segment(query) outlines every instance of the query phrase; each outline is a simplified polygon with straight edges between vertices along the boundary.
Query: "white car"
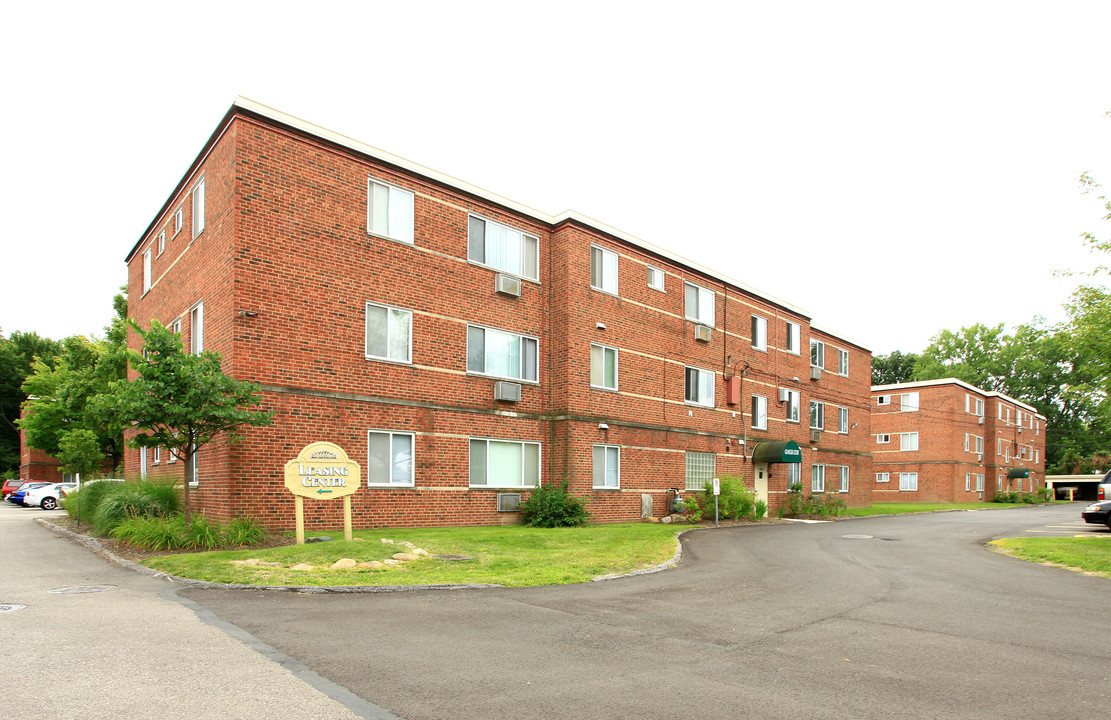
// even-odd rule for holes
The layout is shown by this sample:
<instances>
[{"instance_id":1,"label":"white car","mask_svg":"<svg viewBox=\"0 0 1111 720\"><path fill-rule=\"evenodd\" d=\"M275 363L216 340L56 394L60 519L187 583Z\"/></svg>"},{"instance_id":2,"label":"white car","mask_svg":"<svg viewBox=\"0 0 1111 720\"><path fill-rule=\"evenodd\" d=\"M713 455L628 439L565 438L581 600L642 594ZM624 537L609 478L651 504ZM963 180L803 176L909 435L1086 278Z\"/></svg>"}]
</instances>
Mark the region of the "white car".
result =
<instances>
[{"instance_id":1,"label":"white car","mask_svg":"<svg viewBox=\"0 0 1111 720\"><path fill-rule=\"evenodd\" d=\"M54 483L35 488L27 492L23 499L23 506L28 507L40 507L45 510L53 510L57 508L61 497L75 487L77 483Z\"/></svg>"}]
</instances>

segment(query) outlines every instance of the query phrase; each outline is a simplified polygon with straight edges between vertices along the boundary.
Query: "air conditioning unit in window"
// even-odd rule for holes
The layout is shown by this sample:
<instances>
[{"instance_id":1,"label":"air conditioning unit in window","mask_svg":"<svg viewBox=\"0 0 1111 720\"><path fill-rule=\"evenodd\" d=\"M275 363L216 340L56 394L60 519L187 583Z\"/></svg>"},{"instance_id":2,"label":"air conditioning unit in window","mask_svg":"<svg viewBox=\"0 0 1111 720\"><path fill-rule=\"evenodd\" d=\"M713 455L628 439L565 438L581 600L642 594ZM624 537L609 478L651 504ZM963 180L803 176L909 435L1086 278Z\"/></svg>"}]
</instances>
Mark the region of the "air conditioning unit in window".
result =
<instances>
[{"instance_id":1,"label":"air conditioning unit in window","mask_svg":"<svg viewBox=\"0 0 1111 720\"><path fill-rule=\"evenodd\" d=\"M696 340L704 342L710 342L712 335L712 329L708 326L697 324L695 327L694 335Z\"/></svg>"},{"instance_id":2,"label":"air conditioning unit in window","mask_svg":"<svg viewBox=\"0 0 1111 720\"><path fill-rule=\"evenodd\" d=\"M789 390L785 388L779 388L779 402L787 402L789 399Z\"/></svg>"},{"instance_id":3,"label":"air conditioning unit in window","mask_svg":"<svg viewBox=\"0 0 1111 720\"><path fill-rule=\"evenodd\" d=\"M498 273L495 278L495 291L499 293L515 297L519 297L521 293L521 279L502 273Z\"/></svg>"},{"instance_id":4,"label":"air conditioning unit in window","mask_svg":"<svg viewBox=\"0 0 1111 720\"><path fill-rule=\"evenodd\" d=\"M810 434L810 443L816 443L820 441L822 432L816 429L811 429Z\"/></svg>"},{"instance_id":5,"label":"air conditioning unit in window","mask_svg":"<svg viewBox=\"0 0 1111 720\"><path fill-rule=\"evenodd\" d=\"M521 493L499 493L497 496L497 508L498 512L520 512L521 497Z\"/></svg>"},{"instance_id":6,"label":"air conditioning unit in window","mask_svg":"<svg viewBox=\"0 0 1111 720\"><path fill-rule=\"evenodd\" d=\"M978 417L978 423L979 425L983 425L984 423L984 418L985 417L982 416Z\"/></svg>"},{"instance_id":7,"label":"air conditioning unit in window","mask_svg":"<svg viewBox=\"0 0 1111 720\"><path fill-rule=\"evenodd\" d=\"M810 369L810 377L812 381L816 381L821 379L822 375L822 370L820 367L812 366Z\"/></svg>"},{"instance_id":8,"label":"air conditioning unit in window","mask_svg":"<svg viewBox=\"0 0 1111 720\"><path fill-rule=\"evenodd\" d=\"M494 399L498 401L513 402L519 402L521 399L521 384L512 382L503 381L499 381L494 384Z\"/></svg>"},{"instance_id":9,"label":"air conditioning unit in window","mask_svg":"<svg viewBox=\"0 0 1111 720\"><path fill-rule=\"evenodd\" d=\"M982 463L983 461L983 456L982 454L978 454L977 459L977 461Z\"/></svg>"}]
</instances>

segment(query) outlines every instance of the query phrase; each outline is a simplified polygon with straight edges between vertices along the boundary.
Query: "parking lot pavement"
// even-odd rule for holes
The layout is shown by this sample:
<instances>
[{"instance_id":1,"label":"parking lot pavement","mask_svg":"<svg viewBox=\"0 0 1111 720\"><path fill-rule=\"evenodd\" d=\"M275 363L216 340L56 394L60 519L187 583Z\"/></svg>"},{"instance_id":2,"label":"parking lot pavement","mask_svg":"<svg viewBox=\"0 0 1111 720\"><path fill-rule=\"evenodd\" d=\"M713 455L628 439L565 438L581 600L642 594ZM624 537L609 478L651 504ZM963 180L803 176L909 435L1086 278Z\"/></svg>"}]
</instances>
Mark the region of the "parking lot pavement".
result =
<instances>
[{"instance_id":1,"label":"parking lot pavement","mask_svg":"<svg viewBox=\"0 0 1111 720\"><path fill-rule=\"evenodd\" d=\"M346 720L392 717L239 631L218 621L205 610L176 597L175 587L166 581L142 575L113 564L35 522L35 518L55 516L63 512L20 507L0 502L0 542L5 558L0 591L0 663L6 679L0 715L7 720L55 720L59 718L237 718L280 717Z\"/></svg>"}]
</instances>

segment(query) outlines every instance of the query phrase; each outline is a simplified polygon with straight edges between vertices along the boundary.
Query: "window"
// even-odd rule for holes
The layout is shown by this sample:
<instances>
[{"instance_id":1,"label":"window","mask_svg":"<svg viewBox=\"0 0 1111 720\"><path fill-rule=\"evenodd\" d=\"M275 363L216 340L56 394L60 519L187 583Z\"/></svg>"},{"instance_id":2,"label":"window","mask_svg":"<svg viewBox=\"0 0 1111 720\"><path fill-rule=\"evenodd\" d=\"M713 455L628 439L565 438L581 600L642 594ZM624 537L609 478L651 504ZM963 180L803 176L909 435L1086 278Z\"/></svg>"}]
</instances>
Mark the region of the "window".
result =
<instances>
[{"instance_id":1,"label":"window","mask_svg":"<svg viewBox=\"0 0 1111 720\"><path fill-rule=\"evenodd\" d=\"M190 460L191 475L192 479L190 485L196 487L199 483L199 459L197 449L195 445L190 446L191 453Z\"/></svg>"},{"instance_id":2,"label":"window","mask_svg":"<svg viewBox=\"0 0 1111 720\"><path fill-rule=\"evenodd\" d=\"M411 311L376 304L368 302L366 306L366 357L406 363L411 363L412 329L412 315Z\"/></svg>"},{"instance_id":3,"label":"window","mask_svg":"<svg viewBox=\"0 0 1111 720\"><path fill-rule=\"evenodd\" d=\"M665 274L662 270L649 266L647 268L647 277L648 287L665 292Z\"/></svg>"},{"instance_id":4,"label":"window","mask_svg":"<svg viewBox=\"0 0 1111 720\"><path fill-rule=\"evenodd\" d=\"M614 295L618 294L618 255L611 251L591 245L591 287Z\"/></svg>"},{"instance_id":5,"label":"window","mask_svg":"<svg viewBox=\"0 0 1111 720\"><path fill-rule=\"evenodd\" d=\"M823 465L816 464L812 466L812 492L825 492L825 466Z\"/></svg>"},{"instance_id":6,"label":"window","mask_svg":"<svg viewBox=\"0 0 1111 720\"><path fill-rule=\"evenodd\" d=\"M979 436L973 436L975 441L975 452L982 455L984 452L984 438Z\"/></svg>"},{"instance_id":7,"label":"window","mask_svg":"<svg viewBox=\"0 0 1111 720\"><path fill-rule=\"evenodd\" d=\"M918 433L916 432L900 433L900 451L914 451L918 450Z\"/></svg>"},{"instance_id":8,"label":"window","mask_svg":"<svg viewBox=\"0 0 1111 720\"><path fill-rule=\"evenodd\" d=\"M538 237L523 232L499 223L474 216L469 217L468 259L510 273L534 280L538 280Z\"/></svg>"},{"instance_id":9,"label":"window","mask_svg":"<svg viewBox=\"0 0 1111 720\"><path fill-rule=\"evenodd\" d=\"M181 208L178 208L174 215L174 235L176 236L178 232L182 229L183 225L183 212Z\"/></svg>"},{"instance_id":10,"label":"window","mask_svg":"<svg viewBox=\"0 0 1111 720\"><path fill-rule=\"evenodd\" d=\"M890 479L889 473L884 472L882 473L876 473L876 483L889 483Z\"/></svg>"},{"instance_id":11,"label":"window","mask_svg":"<svg viewBox=\"0 0 1111 720\"><path fill-rule=\"evenodd\" d=\"M171 331L176 334L180 336L182 327L182 323L180 317L172 323L171 327Z\"/></svg>"},{"instance_id":12,"label":"window","mask_svg":"<svg viewBox=\"0 0 1111 720\"><path fill-rule=\"evenodd\" d=\"M152 269L151 250L148 248L143 255L143 293L149 291L152 285Z\"/></svg>"},{"instance_id":13,"label":"window","mask_svg":"<svg viewBox=\"0 0 1111 720\"><path fill-rule=\"evenodd\" d=\"M534 338L472 325L468 327L467 372L535 382L538 380L538 341Z\"/></svg>"},{"instance_id":14,"label":"window","mask_svg":"<svg viewBox=\"0 0 1111 720\"><path fill-rule=\"evenodd\" d=\"M780 400L786 404L786 420L789 422L800 422L800 407L801 401L800 392L787 389L781 389L780 394Z\"/></svg>"},{"instance_id":15,"label":"window","mask_svg":"<svg viewBox=\"0 0 1111 720\"><path fill-rule=\"evenodd\" d=\"M195 240L203 231L205 226L205 182L203 177L195 187L192 194L192 236Z\"/></svg>"},{"instance_id":16,"label":"window","mask_svg":"<svg viewBox=\"0 0 1111 720\"><path fill-rule=\"evenodd\" d=\"M414 242L414 194L409 191L368 178L367 225L368 233L411 244Z\"/></svg>"},{"instance_id":17,"label":"window","mask_svg":"<svg viewBox=\"0 0 1111 720\"><path fill-rule=\"evenodd\" d=\"M972 474L970 473L966 473L965 482L965 491L970 493L972 484L971 480Z\"/></svg>"},{"instance_id":18,"label":"window","mask_svg":"<svg viewBox=\"0 0 1111 720\"><path fill-rule=\"evenodd\" d=\"M849 493L849 466L839 466L839 492L844 493Z\"/></svg>"},{"instance_id":19,"label":"window","mask_svg":"<svg viewBox=\"0 0 1111 720\"><path fill-rule=\"evenodd\" d=\"M368 453L367 486L414 486L413 465L414 434L385 431L368 431Z\"/></svg>"},{"instance_id":20,"label":"window","mask_svg":"<svg viewBox=\"0 0 1111 720\"><path fill-rule=\"evenodd\" d=\"M176 463L177 459L177 455L175 451L167 446L167 453L168 457L167 460L167 464L171 464Z\"/></svg>"},{"instance_id":21,"label":"window","mask_svg":"<svg viewBox=\"0 0 1111 720\"><path fill-rule=\"evenodd\" d=\"M848 408L840 407L838 409L838 432L846 435L849 431L848 412Z\"/></svg>"},{"instance_id":22,"label":"window","mask_svg":"<svg viewBox=\"0 0 1111 720\"><path fill-rule=\"evenodd\" d=\"M716 457L713 453L693 452L685 452L685 489L689 491L702 491L716 474Z\"/></svg>"},{"instance_id":23,"label":"window","mask_svg":"<svg viewBox=\"0 0 1111 720\"><path fill-rule=\"evenodd\" d=\"M144 446L139 448L140 456L140 476L144 481L147 477L148 463L148 448Z\"/></svg>"},{"instance_id":24,"label":"window","mask_svg":"<svg viewBox=\"0 0 1111 720\"><path fill-rule=\"evenodd\" d=\"M591 386L611 390L618 390L618 354L616 349L592 343L591 347L590 382Z\"/></svg>"},{"instance_id":25,"label":"window","mask_svg":"<svg viewBox=\"0 0 1111 720\"><path fill-rule=\"evenodd\" d=\"M785 332L785 351L795 354L800 354L800 325L791 321L785 321L786 325Z\"/></svg>"},{"instance_id":26,"label":"window","mask_svg":"<svg viewBox=\"0 0 1111 720\"><path fill-rule=\"evenodd\" d=\"M685 314L686 318L705 325L714 327L714 316L715 298L713 292L688 282L685 286Z\"/></svg>"},{"instance_id":27,"label":"window","mask_svg":"<svg viewBox=\"0 0 1111 720\"><path fill-rule=\"evenodd\" d=\"M918 474L915 471L910 473L900 473L899 475L900 491L916 491L917 489Z\"/></svg>"},{"instance_id":28,"label":"window","mask_svg":"<svg viewBox=\"0 0 1111 720\"><path fill-rule=\"evenodd\" d=\"M752 398L752 406L751 424L753 429L767 429L767 398L753 395Z\"/></svg>"},{"instance_id":29,"label":"window","mask_svg":"<svg viewBox=\"0 0 1111 720\"><path fill-rule=\"evenodd\" d=\"M810 429L824 430L824 415L825 411L824 404L825 403L811 400L810 403Z\"/></svg>"},{"instance_id":30,"label":"window","mask_svg":"<svg viewBox=\"0 0 1111 720\"><path fill-rule=\"evenodd\" d=\"M980 417L984 417L985 411L984 401L981 399L975 399L975 414Z\"/></svg>"},{"instance_id":31,"label":"window","mask_svg":"<svg viewBox=\"0 0 1111 720\"><path fill-rule=\"evenodd\" d=\"M876 438L877 440L877 444L886 444L890 443L890 434L877 434Z\"/></svg>"},{"instance_id":32,"label":"window","mask_svg":"<svg viewBox=\"0 0 1111 720\"><path fill-rule=\"evenodd\" d=\"M838 359L838 373L844 376L847 376L849 372L849 355L847 350L841 349L837 349Z\"/></svg>"},{"instance_id":33,"label":"window","mask_svg":"<svg viewBox=\"0 0 1111 720\"><path fill-rule=\"evenodd\" d=\"M156 445L153 449L153 464L156 465L160 464L161 460L161 447Z\"/></svg>"},{"instance_id":34,"label":"window","mask_svg":"<svg viewBox=\"0 0 1111 720\"><path fill-rule=\"evenodd\" d=\"M686 367L685 372L685 401L691 403L710 407L714 407L715 395L715 372L690 367Z\"/></svg>"},{"instance_id":35,"label":"window","mask_svg":"<svg viewBox=\"0 0 1111 720\"><path fill-rule=\"evenodd\" d=\"M810 344L811 352L811 366L815 367L824 368L825 343L817 340L811 340Z\"/></svg>"},{"instance_id":36,"label":"window","mask_svg":"<svg viewBox=\"0 0 1111 720\"><path fill-rule=\"evenodd\" d=\"M980 492L984 492L984 484L985 478L984 474L976 474L976 491Z\"/></svg>"},{"instance_id":37,"label":"window","mask_svg":"<svg viewBox=\"0 0 1111 720\"><path fill-rule=\"evenodd\" d=\"M620 448L616 446L600 445L593 445L593 487L597 489L620 488Z\"/></svg>"},{"instance_id":38,"label":"window","mask_svg":"<svg viewBox=\"0 0 1111 720\"><path fill-rule=\"evenodd\" d=\"M801 463L786 463L788 479L788 488L791 489L796 488L801 491Z\"/></svg>"},{"instance_id":39,"label":"window","mask_svg":"<svg viewBox=\"0 0 1111 720\"><path fill-rule=\"evenodd\" d=\"M158 250L157 254L160 256L165 250L165 239L166 241L165 231L162 231L158 237Z\"/></svg>"},{"instance_id":40,"label":"window","mask_svg":"<svg viewBox=\"0 0 1111 720\"><path fill-rule=\"evenodd\" d=\"M534 487L539 484L540 452L540 443L504 441L480 439L470 439L469 482L471 486L492 487Z\"/></svg>"},{"instance_id":41,"label":"window","mask_svg":"<svg viewBox=\"0 0 1111 720\"><path fill-rule=\"evenodd\" d=\"M900 412L917 411L919 408L919 392L913 392L911 393L905 393L900 395Z\"/></svg>"},{"instance_id":42,"label":"window","mask_svg":"<svg viewBox=\"0 0 1111 720\"><path fill-rule=\"evenodd\" d=\"M881 395L877 397L877 405L881 406L890 404L891 400L891 395Z\"/></svg>"},{"instance_id":43,"label":"window","mask_svg":"<svg viewBox=\"0 0 1111 720\"><path fill-rule=\"evenodd\" d=\"M195 355L199 355L204 350L204 332L203 303L199 303L190 310L190 352Z\"/></svg>"},{"instance_id":44,"label":"window","mask_svg":"<svg viewBox=\"0 0 1111 720\"><path fill-rule=\"evenodd\" d=\"M751 315L751 344L754 349L765 351L767 348L767 322L765 318L755 315Z\"/></svg>"},{"instance_id":45,"label":"window","mask_svg":"<svg viewBox=\"0 0 1111 720\"><path fill-rule=\"evenodd\" d=\"M966 432L964 435L964 441L963 448L965 452L970 452L970 435Z\"/></svg>"}]
</instances>

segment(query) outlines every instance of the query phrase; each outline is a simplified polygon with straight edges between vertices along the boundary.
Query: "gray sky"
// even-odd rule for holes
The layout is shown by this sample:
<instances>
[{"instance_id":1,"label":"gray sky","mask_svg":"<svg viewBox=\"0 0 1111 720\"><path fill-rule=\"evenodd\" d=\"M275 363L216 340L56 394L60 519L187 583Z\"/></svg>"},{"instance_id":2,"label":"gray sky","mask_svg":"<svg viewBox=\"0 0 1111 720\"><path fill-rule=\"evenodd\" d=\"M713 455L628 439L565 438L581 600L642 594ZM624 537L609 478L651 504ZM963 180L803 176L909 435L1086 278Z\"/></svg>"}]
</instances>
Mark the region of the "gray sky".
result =
<instances>
[{"instance_id":1,"label":"gray sky","mask_svg":"<svg viewBox=\"0 0 1111 720\"><path fill-rule=\"evenodd\" d=\"M1056 321L1077 279L1053 277L1054 269L1086 269L1097 263L1078 237L1084 230L1111 237L1096 197L1081 195L1077 177L1089 169L1111 189L1111 102L1111 2L851 2L521 3L249 2L27 3L0 12L0 55L5 71L0 262L5 277L0 332L33 331L53 338L100 332L111 316L111 297L126 280L123 260L238 94L552 214L571 208L809 311L817 323L881 353L921 351L936 332L981 322L1014 326L1040 314Z\"/></svg>"}]
</instances>

